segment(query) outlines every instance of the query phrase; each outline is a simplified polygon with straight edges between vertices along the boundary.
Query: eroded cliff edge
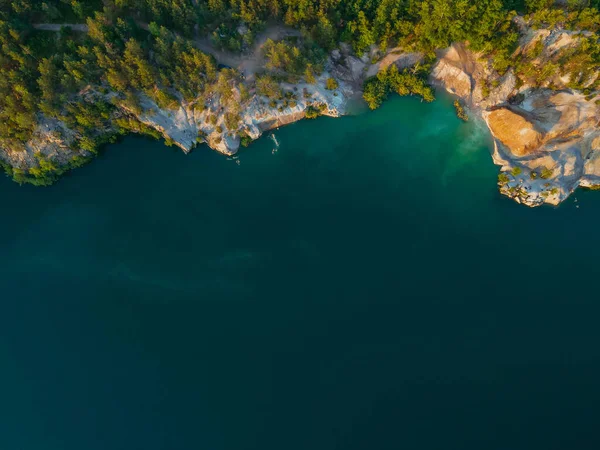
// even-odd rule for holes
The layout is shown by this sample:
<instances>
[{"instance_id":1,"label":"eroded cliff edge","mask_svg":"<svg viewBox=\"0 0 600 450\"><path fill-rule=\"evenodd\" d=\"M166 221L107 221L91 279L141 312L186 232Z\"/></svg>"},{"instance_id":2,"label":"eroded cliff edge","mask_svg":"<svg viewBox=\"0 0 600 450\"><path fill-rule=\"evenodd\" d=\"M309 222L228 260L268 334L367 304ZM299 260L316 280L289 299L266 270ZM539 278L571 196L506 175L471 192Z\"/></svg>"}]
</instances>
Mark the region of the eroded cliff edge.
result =
<instances>
[{"instance_id":1,"label":"eroded cliff edge","mask_svg":"<svg viewBox=\"0 0 600 450\"><path fill-rule=\"evenodd\" d=\"M499 182L501 192L530 207L547 203L555 205L566 199L578 186L600 186L600 132L597 127L600 120L599 94L593 88L598 74L589 75L582 90L572 89L570 77L560 76L560 71L548 73L542 81L522 82L512 68L501 76L494 68L490 56L471 52L466 44L458 43L439 53L430 77L434 84L461 98L474 115L483 117L494 139L493 161L501 167ZM423 55L396 48L383 53L375 48L360 58L354 55L348 46L343 45L329 56L321 74L312 82L280 83L283 101L274 102L255 90L254 79L230 84L226 102L222 90L195 102L178 99L177 105L164 110L142 93L137 111L119 103L111 118L114 123L134 123L130 131L152 130L163 136L168 144L176 145L186 152L203 142L217 151L230 155L236 153L241 143L259 138L263 132L314 115L340 116L346 113L348 100L359 95L365 79L392 65L402 70L422 61ZM58 167L68 167L92 156L92 152L81 145L76 133L59 120L40 117L34 136L19 149L0 142L0 159L17 171L34 173L48 164ZM531 67L540 69L550 64L559 65L563 54L575 49L584 34L559 28L534 30L521 18L516 17L522 36L514 56L529 55ZM115 94L102 92L89 88L80 95L110 100ZM108 134L117 131L109 126L104 132ZM241 85L249 87L247 92L242 92ZM335 88L328 82L336 79Z\"/></svg>"}]
</instances>

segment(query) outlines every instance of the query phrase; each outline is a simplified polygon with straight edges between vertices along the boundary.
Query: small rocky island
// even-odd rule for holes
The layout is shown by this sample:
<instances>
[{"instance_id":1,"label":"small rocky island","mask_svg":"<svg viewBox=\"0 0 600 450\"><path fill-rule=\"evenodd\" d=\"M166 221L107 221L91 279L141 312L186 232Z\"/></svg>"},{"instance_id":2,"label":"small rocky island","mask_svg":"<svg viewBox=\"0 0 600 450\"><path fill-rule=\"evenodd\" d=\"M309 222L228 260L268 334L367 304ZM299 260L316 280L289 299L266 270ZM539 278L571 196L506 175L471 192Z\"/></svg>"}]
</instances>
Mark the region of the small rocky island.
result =
<instances>
[{"instance_id":1,"label":"small rocky island","mask_svg":"<svg viewBox=\"0 0 600 450\"><path fill-rule=\"evenodd\" d=\"M0 7L3 68L0 138L0 163L15 181L43 185L52 183L63 173L92 159L102 145L128 133L147 134L188 152L201 143L230 156L268 130L303 119L326 115L335 117L346 114L349 100L362 97L374 109L391 93L419 96L432 102L436 86L456 96L459 114L484 119L494 139L493 161L502 168L497 181L502 193L525 205L559 204L580 186L594 188L600 185L600 78L600 48L596 32L600 26L600 13L585 1L568 3L526 1L527 11L510 11L507 2L491 0L462 11L463 2L448 0L383 1L344 20L337 9L315 9L315 1L301 1L311 12L302 17L299 8L274 0L270 9L260 9L252 1L218 2L188 1L171 9L152 0L138 0L125 7L112 1L92 2L85 7L50 1L43 7L25 0ZM78 16L80 23L56 23L61 17Z\"/></svg>"}]
</instances>

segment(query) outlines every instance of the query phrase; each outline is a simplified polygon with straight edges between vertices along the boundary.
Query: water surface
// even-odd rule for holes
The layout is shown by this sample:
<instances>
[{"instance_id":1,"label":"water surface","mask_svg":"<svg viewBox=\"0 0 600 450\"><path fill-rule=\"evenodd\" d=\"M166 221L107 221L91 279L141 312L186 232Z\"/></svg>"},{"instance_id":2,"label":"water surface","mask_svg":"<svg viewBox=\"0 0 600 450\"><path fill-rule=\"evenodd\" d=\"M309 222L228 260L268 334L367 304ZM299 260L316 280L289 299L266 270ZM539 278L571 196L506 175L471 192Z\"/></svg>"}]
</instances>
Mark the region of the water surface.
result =
<instances>
[{"instance_id":1,"label":"water surface","mask_svg":"<svg viewBox=\"0 0 600 450\"><path fill-rule=\"evenodd\" d=\"M350 117L301 122L275 131L279 146L266 136L232 160L202 147L187 156L153 141L132 137L108 148L97 160L48 188L23 187L1 178L0 301L0 448L10 450L201 449L205 450L540 449L599 449L600 347L598 276L600 193L581 192L558 208L528 209L498 195L487 133L474 123L461 124L446 98L432 104L396 97L379 110Z\"/></svg>"}]
</instances>

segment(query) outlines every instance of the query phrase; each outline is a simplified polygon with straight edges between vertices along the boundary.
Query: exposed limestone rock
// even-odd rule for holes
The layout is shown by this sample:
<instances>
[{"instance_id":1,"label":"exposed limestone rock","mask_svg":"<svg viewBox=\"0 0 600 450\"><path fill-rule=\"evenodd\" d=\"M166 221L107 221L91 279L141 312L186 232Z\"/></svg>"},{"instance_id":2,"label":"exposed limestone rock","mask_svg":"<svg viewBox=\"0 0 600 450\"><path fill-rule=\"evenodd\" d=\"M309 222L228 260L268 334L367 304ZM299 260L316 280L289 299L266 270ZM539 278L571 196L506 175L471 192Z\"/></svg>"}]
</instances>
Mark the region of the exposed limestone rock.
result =
<instances>
[{"instance_id":1,"label":"exposed limestone rock","mask_svg":"<svg viewBox=\"0 0 600 450\"><path fill-rule=\"evenodd\" d=\"M536 150L542 139L543 135L536 129L534 124L530 122L522 116L506 108L500 108L489 112L484 112L484 117L494 137L504 144L510 151L514 155L518 157L524 156Z\"/></svg>"},{"instance_id":2,"label":"exposed limestone rock","mask_svg":"<svg viewBox=\"0 0 600 450\"><path fill-rule=\"evenodd\" d=\"M207 135L206 144L215 150L228 155L235 154L239 148L241 134L245 134L254 140L259 138L264 131L286 125L304 118L306 109L311 105L324 105L323 114L335 117L344 114L347 99L354 94L354 88L340 80L338 89L332 91L325 89L326 81L331 75L327 71L319 77L314 85L305 83L291 84L282 84L282 88L286 91L295 93L298 98L295 105L282 108L269 106L269 99L256 95L244 104L239 114L241 119L237 129L227 130L224 119L225 111L217 98L210 99L206 109L201 105L185 103L183 100L177 110L162 110L146 96L142 102L143 113L137 117L141 122L159 131L166 139L170 139L173 143L188 152L197 144L199 135ZM208 119L212 114L218 118L213 125ZM224 135L217 131L218 127L227 131Z\"/></svg>"},{"instance_id":3,"label":"exposed limestone rock","mask_svg":"<svg viewBox=\"0 0 600 450\"><path fill-rule=\"evenodd\" d=\"M239 148L240 142L240 138L236 134L230 133L226 133L223 135L216 133L212 133L209 137L208 143L210 147L224 154L228 155L232 155L236 153Z\"/></svg>"},{"instance_id":4,"label":"exposed limestone rock","mask_svg":"<svg viewBox=\"0 0 600 450\"><path fill-rule=\"evenodd\" d=\"M143 123L159 131L165 138L169 139L187 153L196 143L198 133L201 129L199 123L203 118L192 105L182 102L177 110L164 110L160 108L150 99L144 96L140 104L145 112L137 117Z\"/></svg>"}]
</instances>

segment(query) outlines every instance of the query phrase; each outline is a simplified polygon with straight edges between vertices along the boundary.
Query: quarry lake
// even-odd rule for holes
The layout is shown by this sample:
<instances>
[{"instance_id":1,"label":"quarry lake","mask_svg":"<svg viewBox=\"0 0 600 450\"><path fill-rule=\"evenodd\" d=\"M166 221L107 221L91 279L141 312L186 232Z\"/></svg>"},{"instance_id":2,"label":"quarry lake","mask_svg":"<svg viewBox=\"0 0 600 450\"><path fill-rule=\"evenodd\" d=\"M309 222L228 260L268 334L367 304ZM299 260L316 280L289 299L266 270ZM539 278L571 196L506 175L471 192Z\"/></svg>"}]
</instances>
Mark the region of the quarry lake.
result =
<instances>
[{"instance_id":1,"label":"quarry lake","mask_svg":"<svg viewBox=\"0 0 600 450\"><path fill-rule=\"evenodd\" d=\"M598 427L600 398L600 264L600 193L579 191L559 207L526 208L498 194L488 132L476 122L460 123L448 98L427 105L414 98L393 98L376 111L340 118L300 122L268 134L232 159L201 146L188 155L155 141L130 137L105 149L98 159L45 189L18 185L2 176L0 186L3 203L0 224L0 448L8 450L190 450L359 450L390 449L583 450L600 448Z\"/></svg>"}]
</instances>

